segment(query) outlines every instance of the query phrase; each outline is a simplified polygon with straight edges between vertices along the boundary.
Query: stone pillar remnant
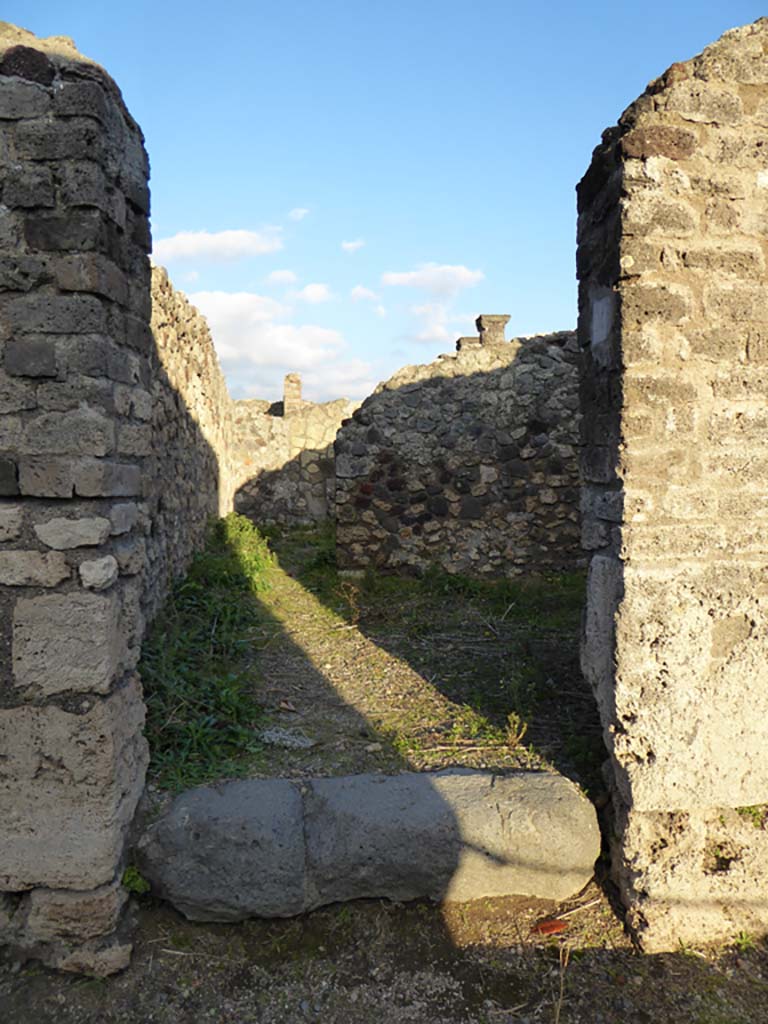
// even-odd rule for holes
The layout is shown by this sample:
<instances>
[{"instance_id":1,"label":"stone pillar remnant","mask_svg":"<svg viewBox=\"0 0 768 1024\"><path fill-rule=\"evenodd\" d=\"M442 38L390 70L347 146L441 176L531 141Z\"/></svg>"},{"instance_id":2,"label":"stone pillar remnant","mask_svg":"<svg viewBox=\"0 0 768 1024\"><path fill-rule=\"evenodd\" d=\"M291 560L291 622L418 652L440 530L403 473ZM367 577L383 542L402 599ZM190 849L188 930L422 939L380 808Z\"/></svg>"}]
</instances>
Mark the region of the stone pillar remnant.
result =
<instances>
[{"instance_id":1,"label":"stone pillar remnant","mask_svg":"<svg viewBox=\"0 0 768 1024\"><path fill-rule=\"evenodd\" d=\"M505 343L505 328L510 319L510 315L494 315L482 314L475 321L479 334L479 344L486 346L491 346L500 345Z\"/></svg>"},{"instance_id":2,"label":"stone pillar remnant","mask_svg":"<svg viewBox=\"0 0 768 1024\"><path fill-rule=\"evenodd\" d=\"M302 383L300 374L296 373L290 373L285 376L284 381L283 411L285 416L290 415L299 411L303 408L302 393Z\"/></svg>"},{"instance_id":3,"label":"stone pillar remnant","mask_svg":"<svg viewBox=\"0 0 768 1024\"><path fill-rule=\"evenodd\" d=\"M120 886L126 834L143 787L147 755L141 687L135 671L143 625L134 568L123 555L141 532L142 460L148 441L149 282L148 167L141 134L112 79L64 38L41 39L5 23L0 25L0 562L0 941L62 969L106 974L125 966L131 950L119 927L126 894Z\"/></svg>"},{"instance_id":4,"label":"stone pillar remnant","mask_svg":"<svg viewBox=\"0 0 768 1024\"><path fill-rule=\"evenodd\" d=\"M579 340L584 352L582 495L583 543L591 551L582 666L596 693L610 753L616 814L614 869L635 935L646 950L661 950L768 928L768 833L754 826L754 806L768 804L768 586L768 435L764 396L768 355L768 286L765 245L768 222L768 173L764 146L768 105L768 18L732 31L692 60L671 66L606 132L578 189Z\"/></svg>"}]
</instances>

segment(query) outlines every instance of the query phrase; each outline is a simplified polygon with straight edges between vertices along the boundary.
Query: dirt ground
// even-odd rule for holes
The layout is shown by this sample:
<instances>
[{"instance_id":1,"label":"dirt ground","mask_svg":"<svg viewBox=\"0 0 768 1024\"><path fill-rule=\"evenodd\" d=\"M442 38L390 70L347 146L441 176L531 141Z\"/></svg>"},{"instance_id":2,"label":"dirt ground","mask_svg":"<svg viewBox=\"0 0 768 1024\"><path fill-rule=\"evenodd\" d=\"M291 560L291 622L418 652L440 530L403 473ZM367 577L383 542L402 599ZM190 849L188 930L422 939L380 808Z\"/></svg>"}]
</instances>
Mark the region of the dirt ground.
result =
<instances>
[{"instance_id":1,"label":"dirt ground","mask_svg":"<svg viewBox=\"0 0 768 1024\"><path fill-rule=\"evenodd\" d=\"M0 964L0 1021L16 1024L307 1024L523 1024L762 1024L768 1019L768 954L745 940L741 948L705 952L689 949L666 955L644 956L633 950L602 891L593 885L576 900L559 908L537 901L514 899L489 900L442 909L425 903L402 905L373 901L330 907L290 921L215 925L190 924L170 909L145 899L137 910L136 945L132 965L123 975L104 980L80 979L6 961ZM568 930L549 937L531 930L559 910Z\"/></svg>"},{"instance_id":2,"label":"dirt ground","mask_svg":"<svg viewBox=\"0 0 768 1024\"><path fill-rule=\"evenodd\" d=\"M135 956L127 972L105 980L74 978L0 956L0 1024L309 1024L508 1024L768 1024L768 945L745 934L731 947L687 949L647 957L633 949L600 864L600 878L564 905L512 897L444 907L367 901L329 907L288 921L250 921L235 925L194 925L149 895L133 899ZM280 563L269 592L263 595L259 626L250 637L253 683L266 714L257 726L269 742L250 774L297 777L370 771L431 770L455 764L504 770L553 766L583 786L606 814L599 767L603 754L594 706L577 670L578 593L554 590L547 599L532 594L534 615L524 608L525 595L494 603L481 595L399 581L380 581L374 586L339 579L318 566L316 542L294 538L276 546Z\"/></svg>"}]
</instances>

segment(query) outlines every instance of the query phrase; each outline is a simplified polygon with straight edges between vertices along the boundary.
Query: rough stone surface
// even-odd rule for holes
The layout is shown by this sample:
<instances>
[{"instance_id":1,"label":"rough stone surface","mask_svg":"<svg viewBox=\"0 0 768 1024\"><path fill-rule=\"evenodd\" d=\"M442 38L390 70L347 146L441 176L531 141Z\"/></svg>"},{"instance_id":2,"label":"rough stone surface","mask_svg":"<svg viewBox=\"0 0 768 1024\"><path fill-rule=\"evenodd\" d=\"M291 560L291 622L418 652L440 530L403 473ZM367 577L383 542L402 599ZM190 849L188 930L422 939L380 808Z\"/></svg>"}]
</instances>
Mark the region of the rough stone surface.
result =
<instances>
[{"instance_id":1,"label":"rough stone surface","mask_svg":"<svg viewBox=\"0 0 768 1024\"><path fill-rule=\"evenodd\" d=\"M0 585L16 587L53 587L70 577L71 572L63 554L56 552L43 553L36 551L15 550L0 552Z\"/></svg>"},{"instance_id":2,"label":"rough stone surface","mask_svg":"<svg viewBox=\"0 0 768 1024\"><path fill-rule=\"evenodd\" d=\"M191 790L176 798L169 811L141 839L138 850L142 873L151 881L154 890L192 920L239 920L249 916L282 917L300 913L305 909L305 860L301 792L292 782L276 779L239 781Z\"/></svg>"},{"instance_id":3,"label":"rough stone surface","mask_svg":"<svg viewBox=\"0 0 768 1024\"><path fill-rule=\"evenodd\" d=\"M113 932L117 927L128 895L117 879L110 884L94 889L83 891L37 889L30 893L25 928L28 939L34 942L47 942L62 939L88 940Z\"/></svg>"},{"instance_id":4,"label":"rough stone surface","mask_svg":"<svg viewBox=\"0 0 768 1024\"><path fill-rule=\"evenodd\" d=\"M24 518L24 511L22 506L16 505L0 504L0 542L5 542L15 540L21 535Z\"/></svg>"},{"instance_id":5,"label":"rough stone surface","mask_svg":"<svg viewBox=\"0 0 768 1024\"><path fill-rule=\"evenodd\" d=\"M292 525L321 522L333 518L336 482L333 444L342 422L353 414L358 405L343 399L317 404L302 399L299 374L288 374L285 379L283 402L273 406L261 400L240 400L233 403L232 456L236 480L235 509L258 523Z\"/></svg>"},{"instance_id":6,"label":"rough stone surface","mask_svg":"<svg viewBox=\"0 0 768 1024\"><path fill-rule=\"evenodd\" d=\"M301 785L282 780L249 780L196 789L178 797L166 815L146 832L139 845L141 868L157 892L194 920L235 920L251 916L290 916L327 903L366 897L384 897L396 900L424 897L458 901L516 893L562 899L583 887L591 876L601 844L594 809L572 784L559 776L529 773L506 777L452 769L439 774L366 775L315 780Z\"/></svg>"},{"instance_id":7,"label":"rough stone surface","mask_svg":"<svg viewBox=\"0 0 768 1024\"><path fill-rule=\"evenodd\" d=\"M119 618L119 604L114 595L68 593L18 599L13 614L13 669L15 686L38 696L49 696L60 693L81 692L107 693L112 687L123 659L124 647Z\"/></svg>"},{"instance_id":8,"label":"rough stone surface","mask_svg":"<svg viewBox=\"0 0 768 1024\"><path fill-rule=\"evenodd\" d=\"M108 698L89 698L78 711L66 711L54 705L0 708L0 747L6 756L0 761L0 816L4 824L0 890L15 892L40 887L84 891L111 884L123 848L124 836L142 790L148 749L141 732L145 714L138 680L134 678ZM30 817L27 807L34 806L36 814Z\"/></svg>"},{"instance_id":9,"label":"rough stone surface","mask_svg":"<svg viewBox=\"0 0 768 1024\"><path fill-rule=\"evenodd\" d=\"M765 869L768 862L768 833L755 825L751 815L726 807L712 807L701 810L650 812L622 810L613 842L621 886L627 903L628 922L645 952L653 953L677 949L692 942L728 942L740 933L759 936L768 932L768 880Z\"/></svg>"},{"instance_id":10,"label":"rough stone surface","mask_svg":"<svg viewBox=\"0 0 768 1024\"><path fill-rule=\"evenodd\" d=\"M336 514L337 561L341 569L359 571L371 567L390 572L419 573L435 564L452 573L494 576L569 569L584 563L579 543L578 408L578 359L573 332L503 341L504 317L479 317L482 339L459 339L456 356L443 356L427 366L405 367L375 391L340 430L336 440Z\"/></svg>"},{"instance_id":11,"label":"rough stone surface","mask_svg":"<svg viewBox=\"0 0 768 1024\"><path fill-rule=\"evenodd\" d=\"M118 581L110 512L116 498L141 495L151 479L141 438L147 421L145 395L157 368L151 361L147 162L141 135L112 79L63 37L42 40L19 28L0 22L0 191L0 495L14 500L0 504L0 820L0 894L30 890L13 915L12 943L54 966L102 973L125 965L130 944L115 938L122 900L114 881L122 860L126 831L143 784L146 759L140 686L129 674L137 659L142 622L129 580ZM136 521L118 513L117 524L125 538L138 531ZM113 586L108 595L84 592L83 583ZM97 579L83 560L82 547L102 571ZM136 391L136 402L118 402L120 388Z\"/></svg>"},{"instance_id":12,"label":"rough stone surface","mask_svg":"<svg viewBox=\"0 0 768 1024\"><path fill-rule=\"evenodd\" d=\"M88 517L76 519L57 517L40 524L35 525L34 530L38 538L49 547L58 550L66 550L86 546L98 546L104 543L110 535L111 522L103 517Z\"/></svg>"},{"instance_id":13,"label":"rough stone surface","mask_svg":"<svg viewBox=\"0 0 768 1024\"><path fill-rule=\"evenodd\" d=\"M585 545L592 549L582 663L596 693L612 760L618 823L613 866L638 939L647 949L673 949L682 941L716 940L766 923L763 837L736 828L733 807L768 803L768 769L764 756L768 710L768 594L766 590L764 361L766 312L765 225L765 155L748 139L762 139L768 92L768 19L726 34L692 61L672 66L605 134L579 187L579 340L586 356L582 388L584 454L582 507ZM707 851L733 841L739 851L721 854L716 867Z\"/></svg>"},{"instance_id":14,"label":"rough stone surface","mask_svg":"<svg viewBox=\"0 0 768 1024\"><path fill-rule=\"evenodd\" d=\"M89 589L99 591L107 589L118 579L118 561L113 555L107 555L101 558L85 561L80 564L78 571L83 586Z\"/></svg>"},{"instance_id":15,"label":"rough stone surface","mask_svg":"<svg viewBox=\"0 0 768 1024\"><path fill-rule=\"evenodd\" d=\"M313 905L357 898L384 896L394 899L430 898L460 901L514 894L561 900L580 890L591 878L601 842L593 806L566 779L555 775L524 773L503 777L457 768L434 774L366 775L312 781L306 803L306 826L308 873Z\"/></svg>"}]
</instances>

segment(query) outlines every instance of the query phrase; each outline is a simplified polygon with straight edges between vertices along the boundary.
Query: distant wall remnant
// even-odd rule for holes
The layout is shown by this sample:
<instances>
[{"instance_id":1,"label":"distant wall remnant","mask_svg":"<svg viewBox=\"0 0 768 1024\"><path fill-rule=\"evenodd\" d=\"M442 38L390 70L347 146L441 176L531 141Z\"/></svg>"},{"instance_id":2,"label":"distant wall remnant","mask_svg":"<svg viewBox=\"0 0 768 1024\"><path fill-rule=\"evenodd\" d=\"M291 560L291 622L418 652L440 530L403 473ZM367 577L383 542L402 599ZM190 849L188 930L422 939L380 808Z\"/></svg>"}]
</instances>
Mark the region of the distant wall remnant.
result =
<instances>
[{"instance_id":1,"label":"distant wall remnant","mask_svg":"<svg viewBox=\"0 0 768 1024\"><path fill-rule=\"evenodd\" d=\"M234 424L231 440L233 470L238 484L234 509L259 523L289 525L319 523L333 516L335 480L333 445L340 424L351 415L358 404L342 399L320 404L302 400L300 375L294 373L286 375L283 402L275 406L260 400L241 400L234 402L233 412Z\"/></svg>"},{"instance_id":2,"label":"distant wall remnant","mask_svg":"<svg viewBox=\"0 0 768 1024\"><path fill-rule=\"evenodd\" d=\"M617 815L614 866L632 928L646 950L661 950L768 928L768 836L735 808L768 803L768 763L765 756L768 715L768 500L768 436L765 398L768 367L768 289L765 246L768 227L768 176L765 140L768 121L768 19L727 33L693 60L670 67L605 134L578 189L579 340L587 356L583 387L585 541L592 550L582 665L597 695L612 761Z\"/></svg>"},{"instance_id":3,"label":"distant wall remnant","mask_svg":"<svg viewBox=\"0 0 768 1024\"><path fill-rule=\"evenodd\" d=\"M578 412L578 355L573 331L505 342L504 328L509 316L480 316L477 322L479 337L459 338L456 355L442 356L430 365L406 367L376 389L338 434L336 445L336 477L337 560L341 569L420 573L435 564L450 572L497 575L563 570L583 564L579 543Z\"/></svg>"}]
</instances>

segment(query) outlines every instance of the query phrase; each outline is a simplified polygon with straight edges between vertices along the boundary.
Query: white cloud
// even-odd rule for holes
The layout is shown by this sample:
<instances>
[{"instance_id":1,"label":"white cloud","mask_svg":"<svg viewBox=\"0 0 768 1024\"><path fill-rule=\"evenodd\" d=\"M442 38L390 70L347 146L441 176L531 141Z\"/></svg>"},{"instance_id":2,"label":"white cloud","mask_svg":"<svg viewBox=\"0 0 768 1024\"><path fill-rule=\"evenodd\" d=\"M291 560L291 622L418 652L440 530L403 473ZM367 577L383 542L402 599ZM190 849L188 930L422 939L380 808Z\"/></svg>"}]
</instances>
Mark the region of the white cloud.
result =
<instances>
[{"instance_id":1,"label":"white cloud","mask_svg":"<svg viewBox=\"0 0 768 1024\"><path fill-rule=\"evenodd\" d=\"M297 222L303 220L307 215L310 211L306 208L293 208L288 214L289 219Z\"/></svg>"},{"instance_id":2,"label":"white cloud","mask_svg":"<svg viewBox=\"0 0 768 1024\"><path fill-rule=\"evenodd\" d=\"M286 314L286 308L271 298L248 292L202 291L188 295L189 299L207 317L219 357L223 360L240 357L249 353L252 340L260 338L271 321Z\"/></svg>"},{"instance_id":3,"label":"white cloud","mask_svg":"<svg viewBox=\"0 0 768 1024\"><path fill-rule=\"evenodd\" d=\"M323 283L310 283L294 294L293 298L312 304L316 304L326 302L332 298L331 293L327 285Z\"/></svg>"},{"instance_id":4,"label":"white cloud","mask_svg":"<svg viewBox=\"0 0 768 1024\"><path fill-rule=\"evenodd\" d=\"M199 272L195 270L192 270L181 275L182 280L190 283L194 283L198 280L200 276Z\"/></svg>"},{"instance_id":5,"label":"white cloud","mask_svg":"<svg viewBox=\"0 0 768 1024\"><path fill-rule=\"evenodd\" d=\"M379 296L374 292L372 290L360 285L357 285L351 289L350 296L354 302L364 300L376 301Z\"/></svg>"},{"instance_id":6,"label":"white cloud","mask_svg":"<svg viewBox=\"0 0 768 1024\"><path fill-rule=\"evenodd\" d=\"M382 318L386 317L387 313L386 309L383 305L379 304L373 309L376 315Z\"/></svg>"},{"instance_id":7,"label":"white cloud","mask_svg":"<svg viewBox=\"0 0 768 1024\"><path fill-rule=\"evenodd\" d=\"M360 249L365 245L365 240L360 239L349 241L341 241L341 248L348 252L354 252Z\"/></svg>"},{"instance_id":8,"label":"white cloud","mask_svg":"<svg viewBox=\"0 0 768 1024\"><path fill-rule=\"evenodd\" d=\"M485 277L481 270L472 270L462 265L442 265L434 263L427 263L412 271L404 272L387 272L382 275L382 285L421 288L437 295L450 296L467 287L473 286Z\"/></svg>"},{"instance_id":9,"label":"white cloud","mask_svg":"<svg viewBox=\"0 0 768 1024\"><path fill-rule=\"evenodd\" d=\"M360 400L372 393L378 382L369 363L356 359L347 359L341 354L309 369L299 370L296 363L288 362L282 365L258 366L248 363L227 365L226 369L231 395L236 398L259 398L274 401L282 397L283 379L287 372L301 372L303 397L311 401L324 402L344 397L353 400Z\"/></svg>"},{"instance_id":10,"label":"white cloud","mask_svg":"<svg viewBox=\"0 0 768 1024\"><path fill-rule=\"evenodd\" d=\"M196 231L180 232L170 237L155 241L153 248L153 258L161 263L195 258L220 262L235 260L250 256L259 255L281 249L283 244L277 232L273 227L261 232L242 230L227 230L218 232Z\"/></svg>"},{"instance_id":11,"label":"white cloud","mask_svg":"<svg viewBox=\"0 0 768 1024\"><path fill-rule=\"evenodd\" d=\"M286 285L294 284L297 280L297 275L292 271L288 269L276 270L267 275L266 281L268 284L279 285L285 284Z\"/></svg>"},{"instance_id":12,"label":"white cloud","mask_svg":"<svg viewBox=\"0 0 768 1024\"><path fill-rule=\"evenodd\" d=\"M208 319L215 345L233 397L255 397L276 400L282 395L282 381L285 373L297 371L304 374L304 396L315 401L325 401L340 397L363 398L377 386L371 365L361 360L346 358L346 342L339 331L312 324L294 324L280 321L290 314L290 309L267 297L252 293L199 292L188 297Z\"/></svg>"},{"instance_id":13,"label":"white cloud","mask_svg":"<svg viewBox=\"0 0 768 1024\"><path fill-rule=\"evenodd\" d=\"M451 320L446 306L441 303L429 303L420 306L412 307L411 312L420 319L421 324L415 335L416 340L425 342L438 341L442 342L452 340L447 327Z\"/></svg>"}]
</instances>

